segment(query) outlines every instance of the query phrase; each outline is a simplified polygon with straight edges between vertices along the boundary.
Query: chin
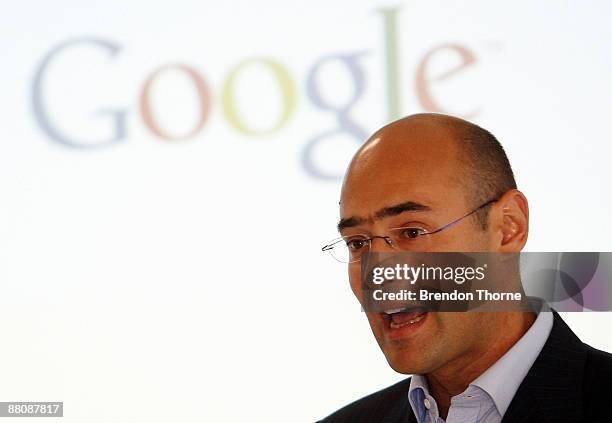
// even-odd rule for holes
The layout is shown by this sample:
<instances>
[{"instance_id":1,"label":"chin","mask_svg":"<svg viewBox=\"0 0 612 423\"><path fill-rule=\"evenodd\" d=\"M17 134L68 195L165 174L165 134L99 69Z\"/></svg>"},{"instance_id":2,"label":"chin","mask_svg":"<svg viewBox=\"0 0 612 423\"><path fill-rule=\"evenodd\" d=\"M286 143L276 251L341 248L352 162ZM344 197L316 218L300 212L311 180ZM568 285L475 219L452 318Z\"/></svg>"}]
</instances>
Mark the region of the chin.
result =
<instances>
[{"instance_id":1,"label":"chin","mask_svg":"<svg viewBox=\"0 0 612 423\"><path fill-rule=\"evenodd\" d=\"M419 374L423 374L427 373L423 366L419 365L415 363L410 363L394 361L387 359L388 363L393 370L398 373L408 375Z\"/></svg>"},{"instance_id":2,"label":"chin","mask_svg":"<svg viewBox=\"0 0 612 423\"><path fill-rule=\"evenodd\" d=\"M402 374L423 374L428 372L430 366L427 365L423 360L424 356L414 357L419 353L413 352L409 352L400 348L388 347L383 348L383 352L388 363L393 370Z\"/></svg>"}]
</instances>

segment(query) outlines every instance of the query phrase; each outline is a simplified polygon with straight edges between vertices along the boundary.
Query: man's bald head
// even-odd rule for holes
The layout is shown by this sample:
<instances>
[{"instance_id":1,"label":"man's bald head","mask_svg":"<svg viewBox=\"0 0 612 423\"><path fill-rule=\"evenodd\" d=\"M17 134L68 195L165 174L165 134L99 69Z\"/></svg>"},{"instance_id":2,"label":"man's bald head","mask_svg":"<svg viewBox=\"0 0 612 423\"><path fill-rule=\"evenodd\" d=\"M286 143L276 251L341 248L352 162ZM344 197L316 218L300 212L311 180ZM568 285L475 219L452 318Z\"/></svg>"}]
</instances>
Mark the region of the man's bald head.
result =
<instances>
[{"instance_id":1,"label":"man's bald head","mask_svg":"<svg viewBox=\"0 0 612 423\"><path fill-rule=\"evenodd\" d=\"M381 128L362 146L353 159L347 173L347 179L352 172L374 171L371 165L382 158L386 160L398 160L401 167L402 157L418 155L420 150L424 150L431 168L450 166L454 175L447 183L453 183L464 192L466 201L475 207L490 200L500 198L505 192L516 188L515 178L509 161L503 148L497 139L488 131L468 121L447 115L425 113L408 116L393 122ZM484 209L475 214L483 229L487 228L487 210Z\"/></svg>"}]
</instances>

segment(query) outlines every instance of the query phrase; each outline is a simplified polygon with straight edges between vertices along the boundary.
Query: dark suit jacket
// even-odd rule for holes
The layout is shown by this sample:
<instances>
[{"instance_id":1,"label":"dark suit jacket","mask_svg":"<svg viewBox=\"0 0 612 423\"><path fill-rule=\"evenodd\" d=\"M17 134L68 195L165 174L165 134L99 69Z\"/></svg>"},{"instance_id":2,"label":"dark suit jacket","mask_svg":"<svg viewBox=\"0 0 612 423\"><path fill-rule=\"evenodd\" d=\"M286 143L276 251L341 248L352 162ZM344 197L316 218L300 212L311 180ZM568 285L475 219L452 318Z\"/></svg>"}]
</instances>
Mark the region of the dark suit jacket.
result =
<instances>
[{"instance_id":1,"label":"dark suit jacket","mask_svg":"<svg viewBox=\"0 0 612 423\"><path fill-rule=\"evenodd\" d=\"M545 422L566 423L586 422L593 423L612 423L612 355L593 348L581 342L555 311L554 323L549 337L539 355L519 387L508 409L502 419L502 423L541 423ZM353 402L324 419L319 423L417 423L408 400L408 390L410 382L409 378L394 385Z\"/></svg>"}]
</instances>

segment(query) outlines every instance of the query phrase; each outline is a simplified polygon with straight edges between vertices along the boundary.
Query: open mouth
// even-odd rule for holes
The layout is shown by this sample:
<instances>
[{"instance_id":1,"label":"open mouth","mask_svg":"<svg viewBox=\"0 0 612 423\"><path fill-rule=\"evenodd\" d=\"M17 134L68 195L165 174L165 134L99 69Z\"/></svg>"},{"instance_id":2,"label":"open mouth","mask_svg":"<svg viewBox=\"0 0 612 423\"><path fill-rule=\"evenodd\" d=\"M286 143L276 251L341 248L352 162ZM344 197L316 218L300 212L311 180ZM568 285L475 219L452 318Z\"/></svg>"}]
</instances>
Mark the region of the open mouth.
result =
<instances>
[{"instance_id":1,"label":"open mouth","mask_svg":"<svg viewBox=\"0 0 612 423\"><path fill-rule=\"evenodd\" d=\"M415 325L425 318L428 312L427 308L421 307L408 307L410 308L387 310L381 313L384 320L388 322L390 328L397 329L411 325Z\"/></svg>"}]
</instances>

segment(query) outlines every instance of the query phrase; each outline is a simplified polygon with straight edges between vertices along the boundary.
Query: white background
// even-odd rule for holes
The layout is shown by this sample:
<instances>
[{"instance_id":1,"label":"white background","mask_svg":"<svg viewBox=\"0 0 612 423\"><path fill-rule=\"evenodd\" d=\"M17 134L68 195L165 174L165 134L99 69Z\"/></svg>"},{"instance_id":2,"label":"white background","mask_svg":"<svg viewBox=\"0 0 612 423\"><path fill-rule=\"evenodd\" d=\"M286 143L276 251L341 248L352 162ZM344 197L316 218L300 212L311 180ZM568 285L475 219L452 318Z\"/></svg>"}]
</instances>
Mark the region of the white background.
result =
<instances>
[{"instance_id":1,"label":"white background","mask_svg":"<svg viewBox=\"0 0 612 423\"><path fill-rule=\"evenodd\" d=\"M0 401L65 401L65 422L309 422L324 416L350 401L405 377L389 369L349 288L344 268L320 252L321 244L334 237L340 180L319 180L305 171L300 158L308 140L337 126L334 113L315 107L307 93L307 77L313 65L324 56L364 52L359 62L365 78L364 91L350 113L367 134L388 121L382 7L397 7L401 114L424 111L415 90L415 70L427 52L444 43L460 44L474 53L477 62L445 80L432 83L431 91L445 112L461 115L477 109L473 120L493 132L507 149L521 188L531 201L530 251L610 251L610 112L612 108L610 3L604 2L455 2L265 1L81 2L6 2L0 15L0 301ZM270 57L286 68L296 92L295 108L286 124L273 134L252 138L233 128L222 108L223 85L230 71L242 60ZM211 113L202 130L186 141L162 141L147 128L140 115L139 98L144 82L155 70L172 63L188 64L200 73L211 89ZM95 113L100 109L127 110L125 138L108 148L70 148L52 140L35 119L32 101L33 80L44 56L66 40L94 37L120 45L116 56L84 44L59 53L43 77L44 110L59 129L91 146L112 134L112 122ZM199 115L192 82L179 72L166 72L151 92L158 121L171 133L188 132ZM234 98L245 121L259 129L271 126L282 109L277 84L265 68L253 66L241 73ZM564 316L578 336L595 347L612 351L611 314L578 313ZM360 141L345 135L327 138L315 154L315 162L327 172L341 174ZM351 96L353 86L344 66L331 62L319 76L320 90L339 106ZM431 63L432 76L456 65L456 56L441 54Z\"/></svg>"}]
</instances>

